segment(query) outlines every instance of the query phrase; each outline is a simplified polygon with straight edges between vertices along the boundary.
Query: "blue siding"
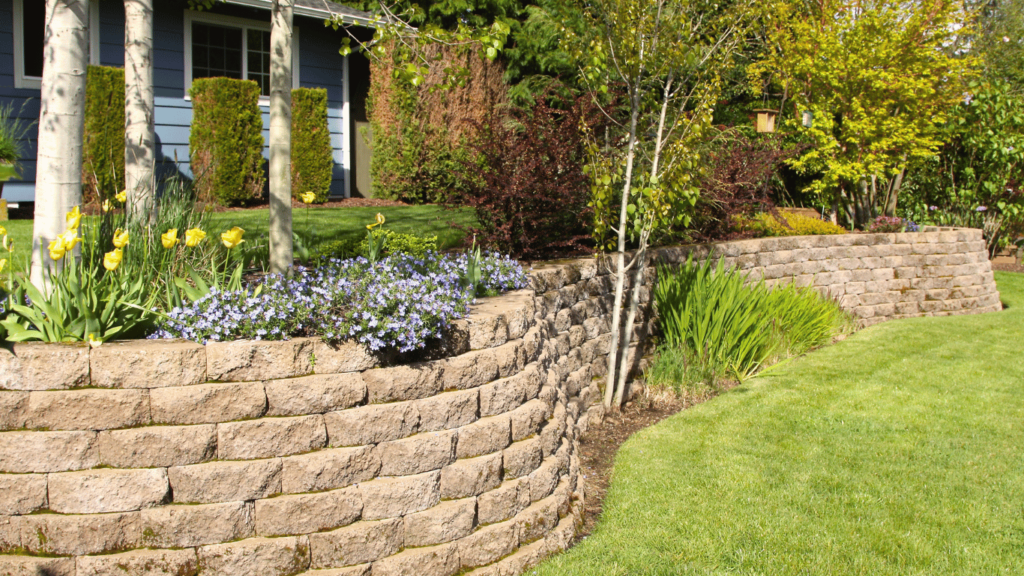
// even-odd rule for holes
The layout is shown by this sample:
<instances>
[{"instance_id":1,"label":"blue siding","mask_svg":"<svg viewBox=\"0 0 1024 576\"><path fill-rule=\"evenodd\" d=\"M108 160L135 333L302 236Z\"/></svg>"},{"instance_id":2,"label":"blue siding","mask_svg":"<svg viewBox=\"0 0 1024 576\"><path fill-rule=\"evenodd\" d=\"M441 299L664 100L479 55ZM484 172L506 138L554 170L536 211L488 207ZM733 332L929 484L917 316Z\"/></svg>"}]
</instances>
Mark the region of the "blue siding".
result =
<instances>
[{"instance_id":1,"label":"blue siding","mask_svg":"<svg viewBox=\"0 0 1024 576\"><path fill-rule=\"evenodd\" d=\"M154 35L155 118L159 177L163 178L178 173L190 178L188 141L192 114L190 101L185 98L184 73L184 12L188 3L178 0L157 0L155 4ZM341 35L324 27L318 19L296 18L295 26L299 29L300 86L328 89L328 113L335 166L331 195L345 196L343 155L350 133L343 121L343 58L338 53ZM18 113L23 103L27 102L22 115L31 121L38 120L39 90L17 90L13 88L13 16L11 0L0 0L0 103L12 103ZM103 0L100 4L100 64L110 66L123 66L123 4L112 0ZM34 125L28 136L21 181L12 181L4 187L4 197L12 201L28 201L32 199L35 176L36 130ZM269 20L269 12L241 7L220 5L211 12L260 21ZM268 139L269 112L267 107L262 107L264 114L264 140Z\"/></svg>"}]
</instances>

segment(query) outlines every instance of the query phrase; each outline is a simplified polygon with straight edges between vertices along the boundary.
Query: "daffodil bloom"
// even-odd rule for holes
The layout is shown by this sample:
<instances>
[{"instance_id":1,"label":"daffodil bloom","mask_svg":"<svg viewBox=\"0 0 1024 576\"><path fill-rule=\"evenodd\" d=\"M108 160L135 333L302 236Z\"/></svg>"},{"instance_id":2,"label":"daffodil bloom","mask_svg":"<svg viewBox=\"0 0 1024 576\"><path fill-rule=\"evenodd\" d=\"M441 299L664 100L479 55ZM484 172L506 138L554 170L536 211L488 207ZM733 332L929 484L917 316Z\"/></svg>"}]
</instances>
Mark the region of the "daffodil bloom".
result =
<instances>
[{"instance_id":1,"label":"daffodil bloom","mask_svg":"<svg viewBox=\"0 0 1024 576\"><path fill-rule=\"evenodd\" d=\"M78 236L78 229L69 229L58 238L63 242L65 250L69 251L74 249L76 245L82 241Z\"/></svg>"},{"instance_id":2,"label":"daffodil bloom","mask_svg":"<svg viewBox=\"0 0 1024 576\"><path fill-rule=\"evenodd\" d=\"M369 225L368 224L366 229L371 230L375 227L381 225L385 222L385 217L381 213L377 213L376 218L376 223Z\"/></svg>"},{"instance_id":3,"label":"daffodil bloom","mask_svg":"<svg viewBox=\"0 0 1024 576\"><path fill-rule=\"evenodd\" d=\"M3 248L9 252L13 252L14 248L14 243L13 239L11 239L5 234L2 241Z\"/></svg>"},{"instance_id":4,"label":"daffodil bloom","mask_svg":"<svg viewBox=\"0 0 1024 576\"><path fill-rule=\"evenodd\" d=\"M236 226L232 228L232 229L221 234L221 238L222 242L227 249L232 249L245 241L241 238L245 231L241 228Z\"/></svg>"},{"instance_id":5,"label":"daffodil bloom","mask_svg":"<svg viewBox=\"0 0 1024 576\"><path fill-rule=\"evenodd\" d=\"M105 199L102 205L102 209L105 213L109 212L113 209L113 205L110 201L109 199Z\"/></svg>"},{"instance_id":6,"label":"daffodil bloom","mask_svg":"<svg viewBox=\"0 0 1024 576\"><path fill-rule=\"evenodd\" d=\"M115 195L115 199L119 202L121 203L125 203L127 199L127 192L126 190L122 190L122 191Z\"/></svg>"},{"instance_id":7,"label":"daffodil bloom","mask_svg":"<svg viewBox=\"0 0 1024 576\"><path fill-rule=\"evenodd\" d=\"M0 226L0 236L6 236L7 234L7 233L6 229L2 226Z\"/></svg>"},{"instance_id":8,"label":"daffodil bloom","mask_svg":"<svg viewBox=\"0 0 1024 576\"><path fill-rule=\"evenodd\" d=\"M197 228L193 228L186 231L186 246L191 247L196 247L202 240L206 238L206 233L202 230Z\"/></svg>"},{"instance_id":9,"label":"daffodil bloom","mask_svg":"<svg viewBox=\"0 0 1024 576\"><path fill-rule=\"evenodd\" d=\"M116 248L112 251L108 252L104 255L103 264L108 271L113 271L117 269L121 262L122 258L122 251L120 248Z\"/></svg>"},{"instance_id":10,"label":"daffodil bloom","mask_svg":"<svg viewBox=\"0 0 1024 576\"><path fill-rule=\"evenodd\" d=\"M306 204L312 204L316 199L316 194L313 192L307 192L300 195L302 202Z\"/></svg>"},{"instance_id":11,"label":"daffodil bloom","mask_svg":"<svg viewBox=\"0 0 1024 576\"><path fill-rule=\"evenodd\" d=\"M90 333L87 338L89 344L91 348L97 348L104 342L100 339L96 338L94 334Z\"/></svg>"},{"instance_id":12,"label":"daffodil bloom","mask_svg":"<svg viewBox=\"0 0 1024 576\"><path fill-rule=\"evenodd\" d=\"M0 272L2 272L6 266L7 264L7 259L0 259Z\"/></svg>"},{"instance_id":13,"label":"daffodil bloom","mask_svg":"<svg viewBox=\"0 0 1024 576\"><path fill-rule=\"evenodd\" d=\"M72 210L67 213L66 218L67 225L68 229L73 230L77 230L79 227L81 219L81 215L79 207L75 206Z\"/></svg>"},{"instance_id":14,"label":"daffodil bloom","mask_svg":"<svg viewBox=\"0 0 1024 576\"><path fill-rule=\"evenodd\" d=\"M179 241L177 234L177 229L173 228L168 230L168 231L161 235L161 241L164 248L169 249L174 247Z\"/></svg>"},{"instance_id":15,"label":"daffodil bloom","mask_svg":"<svg viewBox=\"0 0 1024 576\"><path fill-rule=\"evenodd\" d=\"M113 244L116 248L124 248L129 242L129 231L123 231L119 228L114 231L112 240Z\"/></svg>"},{"instance_id":16,"label":"daffodil bloom","mask_svg":"<svg viewBox=\"0 0 1024 576\"><path fill-rule=\"evenodd\" d=\"M59 237L49 243L48 248L49 254L52 260L57 261L63 258L66 252L66 249L63 238Z\"/></svg>"}]
</instances>

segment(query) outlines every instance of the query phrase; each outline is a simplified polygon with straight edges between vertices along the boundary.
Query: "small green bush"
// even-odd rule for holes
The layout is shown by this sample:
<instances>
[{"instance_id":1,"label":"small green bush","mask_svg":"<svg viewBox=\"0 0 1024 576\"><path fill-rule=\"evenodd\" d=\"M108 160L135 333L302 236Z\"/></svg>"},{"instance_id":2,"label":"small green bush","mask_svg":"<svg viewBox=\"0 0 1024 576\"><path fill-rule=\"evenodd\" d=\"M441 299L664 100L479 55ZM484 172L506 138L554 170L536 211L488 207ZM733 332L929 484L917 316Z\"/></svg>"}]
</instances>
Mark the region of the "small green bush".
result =
<instances>
[{"instance_id":1,"label":"small green bush","mask_svg":"<svg viewBox=\"0 0 1024 576\"><path fill-rule=\"evenodd\" d=\"M781 221L770 213L764 213L756 215L753 227L760 230L766 236L830 235L848 233L846 229L830 222L782 210L779 210Z\"/></svg>"},{"instance_id":2,"label":"small green bush","mask_svg":"<svg viewBox=\"0 0 1024 576\"><path fill-rule=\"evenodd\" d=\"M198 194L204 200L214 200L225 205L236 205L248 203L262 196L265 182L263 150L262 117L258 102L260 91L257 82L225 78L204 78L194 80L189 93L192 99L193 111L190 139L190 160Z\"/></svg>"},{"instance_id":3,"label":"small green bush","mask_svg":"<svg viewBox=\"0 0 1024 576\"><path fill-rule=\"evenodd\" d=\"M390 230L375 230L373 233L375 238L385 237L382 250L384 255L405 254L420 258L424 257L427 252L437 251L437 236L421 237L410 234L401 233ZM328 242L319 246L315 252L314 259L323 258L330 258L345 259L360 256L366 257L369 250L367 237L360 239L350 238Z\"/></svg>"},{"instance_id":4,"label":"small green bush","mask_svg":"<svg viewBox=\"0 0 1024 576\"><path fill-rule=\"evenodd\" d=\"M82 167L83 199L85 203L107 199L125 188L125 77L123 68L96 66L89 66L87 76Z\"/></svg>"},{"instance_id":5,"label":"small green bush","mask_svg":"<svg viewBox=\"0 0 1024 576\"><path fill-rule=\"evenodd\" d=\"M292 91L292 138L291 149L292 195L298 200L303 193L312 192L316 195L315 203L322 203L328 200L332 178L333 161L327 112L327 90L320 88L300 88Z\"/></svg>"}]
</instances>

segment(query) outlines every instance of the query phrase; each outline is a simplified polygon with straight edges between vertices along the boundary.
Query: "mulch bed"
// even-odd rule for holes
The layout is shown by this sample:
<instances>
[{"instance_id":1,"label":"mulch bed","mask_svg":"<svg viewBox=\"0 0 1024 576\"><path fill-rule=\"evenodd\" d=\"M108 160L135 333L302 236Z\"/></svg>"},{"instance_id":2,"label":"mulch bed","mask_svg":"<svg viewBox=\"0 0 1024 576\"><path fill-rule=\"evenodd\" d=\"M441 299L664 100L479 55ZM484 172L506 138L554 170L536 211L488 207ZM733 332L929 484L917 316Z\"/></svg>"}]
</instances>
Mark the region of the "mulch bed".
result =
<instances>
[{"instance_id":1,"label":"mulch bed","mask_svg":"<svg viewBox=\"0 0 1024 576\"><path fill-rule=\"evenodd\" d=\"M1007 263L992 263L991 268L996 271L1002 271L1011 272L1024 273L1024 265L1015 264Z\"/></svg>"},{"instance_id":2,"label":"mulch bed","mask_svg":"<svg viewBox=\"0 0 1024 576\"><path fill-rule=\"evenodd\" d=\"M307 205L299 201L293 199L292 204L293 209L310 208L341 208L364 207L385 207L408 206L406 203L399 201L371 198L345 198L347 199L334 200L321 204L317 204ZM264 203L256 205L252 205L244 207L234 207L212 206L208 209L213 212L228 212L267 208L269 204Z\"/></svg>"}]
</instances>

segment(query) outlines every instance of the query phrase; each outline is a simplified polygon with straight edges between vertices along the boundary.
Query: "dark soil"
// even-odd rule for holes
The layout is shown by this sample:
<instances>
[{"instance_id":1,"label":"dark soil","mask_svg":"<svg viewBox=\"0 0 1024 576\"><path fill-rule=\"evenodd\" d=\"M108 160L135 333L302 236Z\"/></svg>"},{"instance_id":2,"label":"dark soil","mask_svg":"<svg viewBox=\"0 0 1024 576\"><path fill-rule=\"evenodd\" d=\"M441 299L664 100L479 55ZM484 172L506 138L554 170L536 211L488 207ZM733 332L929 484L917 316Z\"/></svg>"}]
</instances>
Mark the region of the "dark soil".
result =
<instances>
[{"instance_id":1,"label":"dark soil","mask_svg":"<svg viewBox=\"0 0 1024 576\"><path fill-rule=\"evenodd\" d=\"M408 206L408 204L399 201L371 198L348 198L344 199L325 202L327 203L307 205L299 201L293 199L292 204L293 209L305 208L309 207L314 208L374 207ZM267 202L243 207L234 207L212 206L208 209L215 212L224 212L268 208Z\"/></svg>"},{"instance_id":2,"label":"dark soil","mask_svg":"<svg viewBox=\"0 0 1024 576\"><path fill-rule=\"evenodd\" d=\"M1024 273L1024 265L1008 263L992 263L991 268L996 271L1002 271L1011 272Z\"/></svg>"}]
</instances>

